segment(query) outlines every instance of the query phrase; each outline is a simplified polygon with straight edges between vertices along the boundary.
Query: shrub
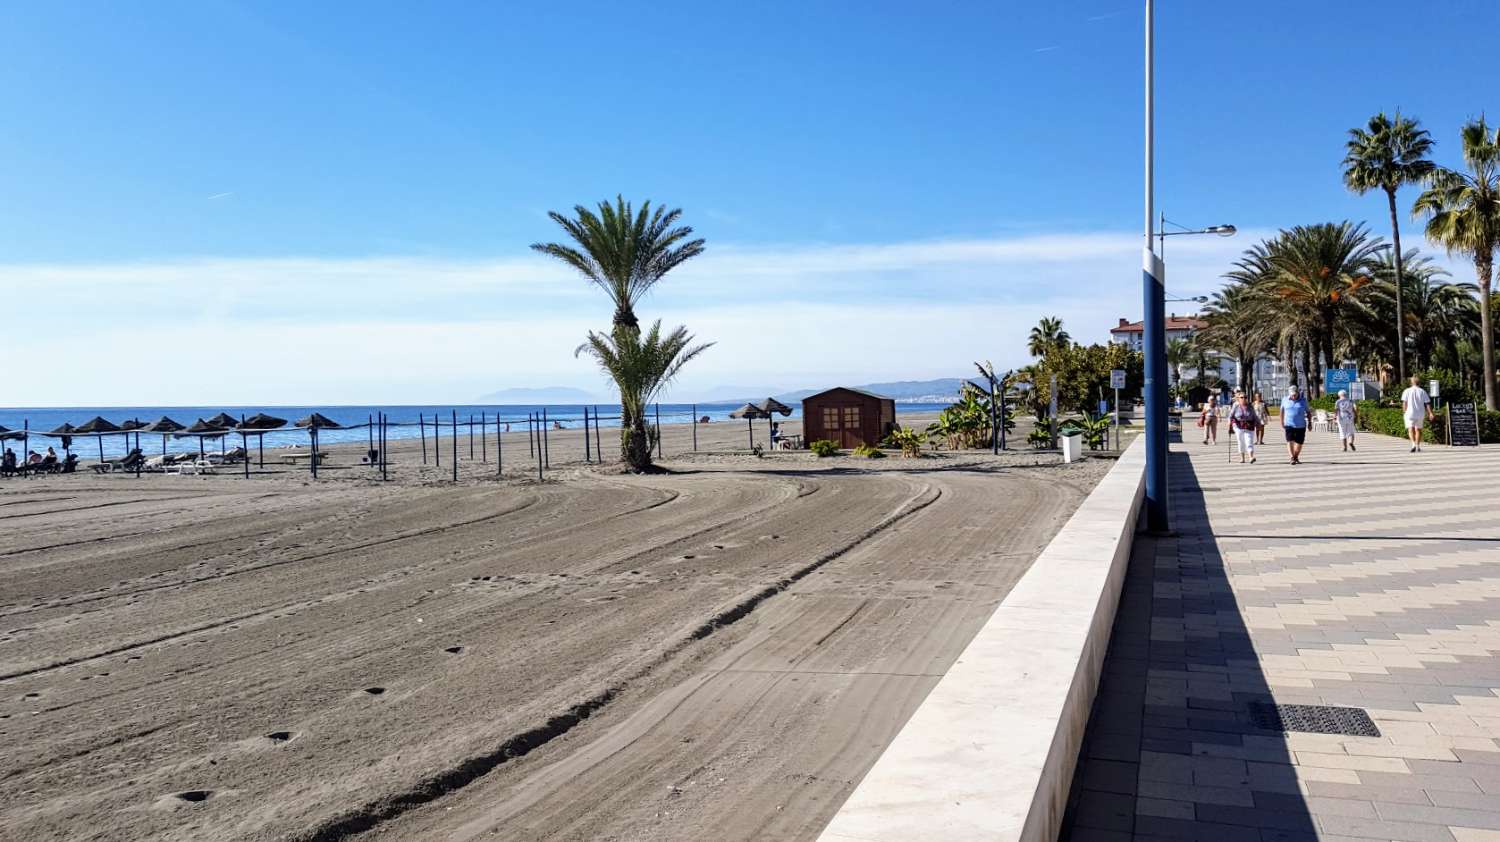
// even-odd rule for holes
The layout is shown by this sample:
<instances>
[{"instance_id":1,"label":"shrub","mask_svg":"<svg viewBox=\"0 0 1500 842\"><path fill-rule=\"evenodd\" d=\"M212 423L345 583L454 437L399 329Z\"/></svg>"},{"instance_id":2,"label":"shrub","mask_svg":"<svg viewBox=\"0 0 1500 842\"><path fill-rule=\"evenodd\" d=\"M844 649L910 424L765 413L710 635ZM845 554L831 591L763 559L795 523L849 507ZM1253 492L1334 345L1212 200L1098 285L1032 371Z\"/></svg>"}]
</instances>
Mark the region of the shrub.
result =
<instances>
[{"instance_id":1,"label":"shrub","mask_svg":"<svg viewBox=\"0 0 1500 842\"><path fill-rule=\"evenodd\" d=\"M898 427L889 433L886 439L888 445L899 448L903 457L908 458L916 457L921 455L921 446L927 442L927 435L923 432L910 428Z\"/></svg>"},{"instance_id":2,"label":"shrub","mask_svg":"<svg viewBox=\"0 0 1500 842\"><path fill-rule=\"evenodd\" d=\"M868 445L861 445L853 450L854 455L869 458L884 458L886 454L878 448Z\"/></svg>"},{"instance_id":3,"label":"shrub","mask_svg":"<svg viewBox=\"0 0 1500 842\"><path fill-rule=\"evenodd\" d=\"M829 457L837 455L839 451L838 445L833 441L824 439L814 441L809 444L809 448L814 454L820 458Z\"/></svg>"},{"instance_id":4,"label":"shrub","mask_svg":"<svg viewBox=\"0 0 1500 842\"><path fill-rule=\"evenodd\" d=\"M1046 427L1040 426L1036 426L1028 435L1027 440L1030 445L1036 448L1046 448L1052 446L1052 440L1050 432Z\"/></svg>"}]
</instances>

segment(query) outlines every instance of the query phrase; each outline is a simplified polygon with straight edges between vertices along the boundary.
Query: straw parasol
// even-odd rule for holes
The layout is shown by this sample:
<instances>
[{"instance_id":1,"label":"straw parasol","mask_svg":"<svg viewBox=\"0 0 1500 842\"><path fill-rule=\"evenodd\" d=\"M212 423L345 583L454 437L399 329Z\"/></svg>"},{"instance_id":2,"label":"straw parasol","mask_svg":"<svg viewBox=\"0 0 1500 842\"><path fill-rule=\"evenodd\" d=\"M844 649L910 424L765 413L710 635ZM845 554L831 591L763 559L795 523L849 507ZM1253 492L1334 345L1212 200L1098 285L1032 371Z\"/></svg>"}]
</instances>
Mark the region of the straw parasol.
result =
<instances>
[{"instance_id":1,"label":"straw parasol","mask_svg":"<svg viewBox=\"0 0 1500 842\"><path fill-rule=\"evenodd\" d=\"M217 426L227 428L232 428L237 426L241 420L224 412L222 412L207 420L207 423Z\"/></svg>"},{"instance_id":2,"label":"straw parasol","mask_svg":"<svg viewBox=\"0 0 1500 842\"><path fill-rule=\"evenodd\" d=\"M70 455L70 451L71 437L76 434L76 428L69 423L65 423L60 426L43 434L50 437L61 438L65 451L65 455Z\"/></svg>"},{"instance_id":3,"label":"straw parasol","mask_svg":"<svg viewBox=\"0 0 1500 842\"><path fill-rule=\"evenodd\" d=\"M99 445L99 453L100 463L104 462L104 457L102 449L102 438L104 434L122 433L121 428L98 415L94 418L75 428L73 435L91 435L97 438Z\"/></svg>"},{"instance_id":4,"label":"straw parasol","mask_svg":"<svg viewBox=\"0 0 1500 842\"><path fill-rule=\"evenodd\" d=\"M319 458L318 447L318 431L322 429L343 429L343 425L316 412L312 412L309 416L295 422L295 426L309 430L312 455L310 461L312 474L316 478Z\"/></svg>"},{"instance_id":5,"label":"straw parasol","mask_svg":"<svg viewBox=\"0 0 1500 842\"><path fill-rule=\"evenodd\" d=\"M748 403L728 413L730 418L743 418L747 420L747 432L751 449L754 449L753 434L753 420L760 418L769 418L770 414L753 403Z\"/></svg>"},{"instance_id":6,"label":"straw parasol","mask_svg":"<svg viewBox=\"0 0 1500 842\"><path fill-rule=\"evenodd\" d=\"M203 439L207 437L222 437L228 432L224 427L210 423L200 417L195 423L177 433L177 437L198 436L201 459L204 455Z\"/></svg>"},{"instance_id":7,"label":"straw parasol","mask_svg":"<svg viewBox=\"0 0 1500 842\"><path fill-rule=\"evenodd\" d=\"M185 430L185 426L166 416L162 417L156 421L138 428L136 433L162 434L162 453L165 458L167 451L168 436Z\"/></svg>"},{"instance_id":8,"label":"straw parasol","mask_svg":"<svg viewBox=\"0 0 1500 842\"><path fill-rule=\"evenodd\" d=\"M241 421L234 427L244 438L250 434L258 435L259 466L263 468L263 442L265 433L284 427L287 423L286 419L280 418L262 413L258 413Z\"/></svg>"}]
</instances>

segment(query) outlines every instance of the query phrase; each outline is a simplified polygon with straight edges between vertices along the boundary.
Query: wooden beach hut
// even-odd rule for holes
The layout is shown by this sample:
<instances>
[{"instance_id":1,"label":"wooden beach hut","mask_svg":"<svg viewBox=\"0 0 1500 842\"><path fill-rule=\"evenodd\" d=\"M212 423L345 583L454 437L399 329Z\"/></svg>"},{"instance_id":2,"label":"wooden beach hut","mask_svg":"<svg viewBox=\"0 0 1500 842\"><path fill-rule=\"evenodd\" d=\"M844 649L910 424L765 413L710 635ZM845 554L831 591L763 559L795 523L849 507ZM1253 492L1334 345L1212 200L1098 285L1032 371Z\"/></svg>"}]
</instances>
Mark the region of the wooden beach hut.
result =
<instances>
[{"instance_id":1,"label":"wooden beach hut","mask_svg":"<svg viewBox=\"0 0 1500 842\"><path fill-rule=\"evenodd\" d=\"M894 399L847 387L836 387L803 399L804 441L830 440L845 449L866 445L877 446L896 425Z\"/></svg>"}]
</instances>

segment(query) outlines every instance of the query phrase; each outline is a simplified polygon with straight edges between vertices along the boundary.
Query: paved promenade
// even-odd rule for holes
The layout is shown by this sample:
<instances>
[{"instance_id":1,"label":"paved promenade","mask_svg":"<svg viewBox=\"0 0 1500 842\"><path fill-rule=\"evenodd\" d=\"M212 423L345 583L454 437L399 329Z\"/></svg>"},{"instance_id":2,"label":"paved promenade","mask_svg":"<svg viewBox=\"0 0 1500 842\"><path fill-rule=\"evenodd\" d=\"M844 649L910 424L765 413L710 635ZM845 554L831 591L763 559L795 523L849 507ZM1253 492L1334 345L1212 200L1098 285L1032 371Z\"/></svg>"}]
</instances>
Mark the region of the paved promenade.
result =
<instances>
[{"instance_id":1,"label":"paved promenade","mask_svg":"<svg viewBox=\"0 0 1500 842\"><path fill-rule=\"evenodd\" d=\"M1311 431L1302 466L1288 466L1279 431L1270 433L1257 465L1228 464L1226 448L1201 446L1187 430L1191 444L1172 444L1171 481L1176 538L1137 540L1062 836L1071 840L1200 839L1216 842L1275 842L1318 838L1472 842L1500 840L1500 446L1457 451L1435 446L1415 455L1395 439L1362 434L1358 453L1341 453L1335 436ZM1279 731L1255 715L1276 714L1263 704L1324 705L1364 710L1380 736ZM1325 713L1321 726L1355 730L1359 722Z\"/></svg>"}]
</instances>

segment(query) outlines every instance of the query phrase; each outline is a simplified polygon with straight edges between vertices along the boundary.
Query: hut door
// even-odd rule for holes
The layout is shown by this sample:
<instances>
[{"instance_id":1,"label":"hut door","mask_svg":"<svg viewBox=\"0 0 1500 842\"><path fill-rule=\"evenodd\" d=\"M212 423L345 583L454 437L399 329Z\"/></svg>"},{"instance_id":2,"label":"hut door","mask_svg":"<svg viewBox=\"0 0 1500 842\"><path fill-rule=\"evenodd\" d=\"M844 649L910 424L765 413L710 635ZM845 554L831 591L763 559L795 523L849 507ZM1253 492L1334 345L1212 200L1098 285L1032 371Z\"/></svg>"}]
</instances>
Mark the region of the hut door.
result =
<instances>
[{"instance_id":1,"label":"hut door","mask_svg":"<svg viewBox=\"0 0 1500 842\"><path fill-rule=\"evenodd\" d=\"M847 449L857 447L866 443L862 432L861 409L858 405L841 407L842 420L839 439L841 447Z\"/></svg>"}]
</instances>

